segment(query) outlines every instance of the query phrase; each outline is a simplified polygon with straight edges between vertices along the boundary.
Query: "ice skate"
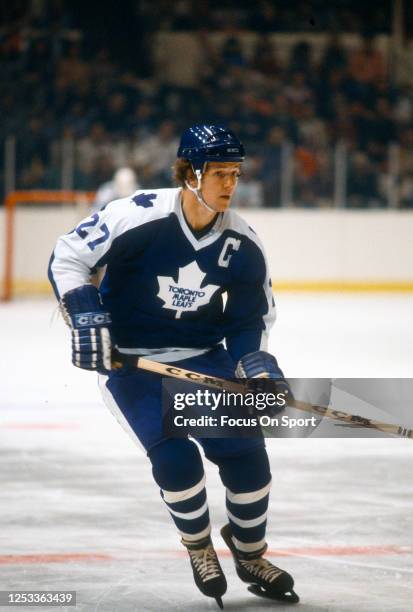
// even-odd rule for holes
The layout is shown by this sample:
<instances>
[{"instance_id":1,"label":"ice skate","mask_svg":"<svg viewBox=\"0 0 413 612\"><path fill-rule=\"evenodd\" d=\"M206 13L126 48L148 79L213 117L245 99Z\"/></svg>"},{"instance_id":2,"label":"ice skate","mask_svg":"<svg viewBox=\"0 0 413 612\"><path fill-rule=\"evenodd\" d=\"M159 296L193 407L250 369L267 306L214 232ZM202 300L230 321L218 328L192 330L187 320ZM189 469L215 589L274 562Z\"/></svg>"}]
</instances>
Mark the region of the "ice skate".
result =
<instances>
[{"instance_id":1,"label":"ice skate","mask_svg":"<svg viewBox=\"0 0 413 612\"><path fill-rule=\"evenodd\" d=\"M211 540L210 536L198 541L189 542L182 539L182 544L187 548L191 564L196 585L204 595L215 598L219 607L223 609L222 597L225 593L227 589L227 583Z\"/></svg>"},{"instance_id":2,"label":"ice skate","mask_svg":"<svg viewBox=\"0 0 413 612\"><path fill-rule=\"evenodd\" d=\"M250 584L248 590L255 595L269 599L282 601L288 603L298 603L299 599L298 595L293 591L294 581L291 575L274 565L268 560L263 558L267 545L257 552L251 553L245 553L236 549L231 536L231 529L229 523L221 529L221 534L225 542L229 548L233 556L238 576L242 581Z\"/></svg>"}]
</instances>

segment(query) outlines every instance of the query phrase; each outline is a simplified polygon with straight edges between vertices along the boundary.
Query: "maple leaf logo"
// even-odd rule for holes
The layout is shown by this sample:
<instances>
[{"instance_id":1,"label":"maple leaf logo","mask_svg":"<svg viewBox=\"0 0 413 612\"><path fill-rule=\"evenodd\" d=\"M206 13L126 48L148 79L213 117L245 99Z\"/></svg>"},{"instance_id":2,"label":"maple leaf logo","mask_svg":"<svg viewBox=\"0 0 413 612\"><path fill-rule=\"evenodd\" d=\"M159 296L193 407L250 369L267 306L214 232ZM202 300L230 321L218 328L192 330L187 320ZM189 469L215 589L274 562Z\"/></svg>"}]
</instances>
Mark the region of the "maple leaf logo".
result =
<instances>
[{"instance_id":1,"label":"maple leaf logo","mask_svg":"<svg viewBox=\"0 0 413 612\"><path fill-rule=\"evenodd\" d=\"M201 288L201 285L206 275L199 267L195 260L189 264L179 269L177 282L171 277L158 276L159 291L157 295L164 303L163 308L175 310L175 318L180 318L183 312L196 311L202 306L210 302L212 296L220 287L211 284Z\"/></svg>"},{"instance_id":2,"label":"maple leaf logo","mask_svg":"<svg viewBox=\"0 0 413 612\"><path fill-rule=\"evenodd\" d=\"M157 198L157 194L153 193L141 193L131 198L133 199L131 200L138 206L140 206L146 208L153 207L154 205L152 201L153 200Z\"/></svg>"}]
</instances>

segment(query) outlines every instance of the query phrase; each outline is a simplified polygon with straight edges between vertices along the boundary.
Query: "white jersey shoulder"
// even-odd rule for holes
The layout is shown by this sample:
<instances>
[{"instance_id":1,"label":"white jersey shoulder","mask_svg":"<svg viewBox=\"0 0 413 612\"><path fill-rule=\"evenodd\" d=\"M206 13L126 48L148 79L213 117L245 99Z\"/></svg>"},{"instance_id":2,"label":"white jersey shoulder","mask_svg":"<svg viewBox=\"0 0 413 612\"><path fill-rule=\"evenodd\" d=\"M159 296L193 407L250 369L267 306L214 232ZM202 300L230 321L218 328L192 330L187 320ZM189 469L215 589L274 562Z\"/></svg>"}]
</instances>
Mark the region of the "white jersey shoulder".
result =
<instances>
[{"instance_id":1,"label":"white jersey shoulder","mask_svg":"<svg viewBox=\"0 0 413 612\"><path fill-rule=\"evenodd\" d=\"M122 217L129 220L132 226L137 225L168 216L175 208L181 189L179 188L168 188L164 189L139 189L130 196L110 202L99 215L119 218Z\"/></svg>"},{"instance_id":2,"label":"white jersey shoulder","mask_svg":"<svg viewBox=\"0 0 413 612\"><path fill-rule=\"evenodd\" d=\"M90 274L92 269L101 262L115 240L124 233L156 220L168 217L174 210L179 200L180 188L174 189L138 190L132 196L112 201L102 210L91 215L79 223L75 230L60 237L56 245L50 269L57 290L62 295L66 292L90 281Z\"/></svg>"},{"instance_id":3,"label":"white jersey shoulder","mask_svg":"<svg viewBox=\"0 0 413 612\"><path fill-rule=\"evenodd\" d=\"M258 247L260 251L264 251L263 245L260 239L256 233L251 227L238 213L233 210L228 210L225 214L224 218L223 229L233 230L234 231L249 238Z\"/></svg>"}]
</instances>

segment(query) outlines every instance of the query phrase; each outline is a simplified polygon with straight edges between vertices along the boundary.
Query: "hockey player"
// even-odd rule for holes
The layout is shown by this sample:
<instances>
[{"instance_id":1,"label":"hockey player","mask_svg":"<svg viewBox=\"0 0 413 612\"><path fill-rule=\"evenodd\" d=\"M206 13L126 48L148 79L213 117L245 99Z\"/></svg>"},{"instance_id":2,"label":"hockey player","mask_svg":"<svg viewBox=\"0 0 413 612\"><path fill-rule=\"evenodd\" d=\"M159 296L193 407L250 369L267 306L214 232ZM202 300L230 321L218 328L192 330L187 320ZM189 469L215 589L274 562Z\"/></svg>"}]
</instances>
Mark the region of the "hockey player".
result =
<instances>
[{"instance_id":1,"label":"hockey player","mask_svg":"<svg viewBox=\"0 0 413 612\"><path fill-rule=\"evenodd\" d=\"M135 171L131 168L127 167L121 167L116 170L112 180L101 185L98 189L95 195L95 199L92 205L92 214L99 211L104 206L114 200L126 197L134 193L139 187L139 185Z\"/></svg>"},{"instance_id":2,"label":"hockey player","mask_svg":"<svg viewBox=\"0 0 413 612\"><path fill-rule=\"evenodd\" d=\"M271 285L261 243L252 229L235 213L229 209L244 158L244 147L232 132L221 126L197 125L183 132L175 168L175 177L180 187L169 189L139 190L130 197L110 204L78 225L75 230L59 239L50 262L49 276L66 321L72 330L72 358L75 366L100 372L99 381L105 402L128 432L143 445L151 462L154 479L188 552L196 584L205 595L215 598L221 607L227 584L212 543L203 465L198 446L188 438L174 438L163 435L161 420L161 379L157 374L126 366L119 370L111 370L111 349L114 345L123 356L140 355L214 376L283 378L276 359L266 351L268 332L275 316ZM226 506L229 523L220 531L233 556L238 574L254 594L290 602L298 602L291 575L275 566L263 556L267 547L265 537L271 476L269 463L263 440L259 438L199 439L205 456L218 466L221 479L226 491ZM90 274L103 265L107 268L99 290L90 284ZM188 289L192 299L182 300L179 294ZM224 306L223 293L228 296Z\"/></svg>"}]
</instances>

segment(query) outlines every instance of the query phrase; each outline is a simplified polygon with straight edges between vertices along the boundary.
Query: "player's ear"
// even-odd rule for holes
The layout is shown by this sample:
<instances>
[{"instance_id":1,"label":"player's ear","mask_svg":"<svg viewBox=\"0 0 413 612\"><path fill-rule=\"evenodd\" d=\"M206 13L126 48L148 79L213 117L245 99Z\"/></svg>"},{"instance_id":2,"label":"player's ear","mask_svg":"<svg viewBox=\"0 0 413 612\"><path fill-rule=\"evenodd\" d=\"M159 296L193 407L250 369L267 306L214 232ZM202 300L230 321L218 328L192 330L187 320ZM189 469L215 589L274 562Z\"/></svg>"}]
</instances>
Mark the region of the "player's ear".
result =
<instances>
[{"instance_id":1,"label":"player's ear","mask_svg":"<svg viewBox=\"0 0 413 612\"><path fill-rule=\"evenodd\" d=\"M198 186L198 181L197 177L194 172L192 166L190 166L189 171L189 176L188 180L191 187L197 188ZM207 172L209 167L209 163L204 163L202 170L201 179L204 177Z\"/></svg>"},{"instance_id":2,"label":"player's ear","mask_svg":"<svg viewBox=\"0 0 413 612\"><path fill-rule=\"evenodd\" d=\"M197 186L197 180L193 170L191 166L189 166L186 172L186 181L189 183L191 187L196 188Z\"/></svg>"}]
</instances>

